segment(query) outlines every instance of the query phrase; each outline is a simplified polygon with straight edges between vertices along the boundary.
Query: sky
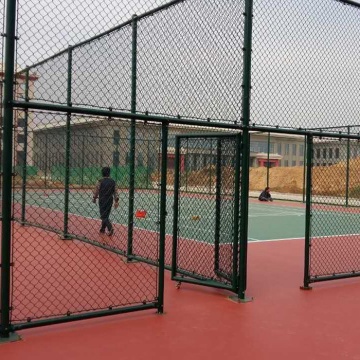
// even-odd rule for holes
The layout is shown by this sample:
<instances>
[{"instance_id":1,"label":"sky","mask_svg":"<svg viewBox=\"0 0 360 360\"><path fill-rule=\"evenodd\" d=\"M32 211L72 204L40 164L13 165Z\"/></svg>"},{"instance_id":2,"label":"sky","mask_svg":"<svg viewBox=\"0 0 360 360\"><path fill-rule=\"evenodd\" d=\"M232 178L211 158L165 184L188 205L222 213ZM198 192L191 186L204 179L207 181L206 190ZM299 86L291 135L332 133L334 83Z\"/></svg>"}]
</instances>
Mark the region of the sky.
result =
<instances>
[{"instance_id":1,"label":"sky","mask_svg":"<svg viewBox=\"0 0 360 360\"><path fill-rule=\"evenodd\" d=\"M305 127L339 126L360 124L360 108L358 100L360 95L360 10L336 0L254 0L252 61L251 123L298 128ZM187 0L179 4L139 22L138 35L138 73L137 110L190 117L218 119L232 122L241 120L243 24L244 1L240 0ZM169 2L169 0L81 0L19 0L18 43L18 67L32 64L130 19L134 13L140 14ZM74 104L129 110L131 89L131 29L129 26L73 51L73 88L72 99ZM39 76L37 84L36 99L64 103L66 99L67 54L64 54L35 69Z\"/></svg>"}]
</instances>

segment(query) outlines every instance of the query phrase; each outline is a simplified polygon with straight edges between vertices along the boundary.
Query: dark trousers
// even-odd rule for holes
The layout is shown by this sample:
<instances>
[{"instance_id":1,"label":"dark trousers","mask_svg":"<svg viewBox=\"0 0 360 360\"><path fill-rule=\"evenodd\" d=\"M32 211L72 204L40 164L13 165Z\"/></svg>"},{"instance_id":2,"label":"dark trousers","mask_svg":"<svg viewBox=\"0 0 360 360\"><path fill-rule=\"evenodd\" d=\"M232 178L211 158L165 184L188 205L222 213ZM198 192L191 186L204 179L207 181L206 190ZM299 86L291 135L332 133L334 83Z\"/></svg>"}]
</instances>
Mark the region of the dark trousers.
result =
<instances>
[{"instance_id":1,"label":"dark trousers","mask_svg":"<svg viewBox=\"0 0 360 360\"><path fill-rule=\"evenodd\" d=\"M100 217L102 221L101 227L101 231L104 231L106 227L110 232L112 229L112 225L109 219L110 214L112 207L112 199L104 202L103 201L99 201L100 213Z\"/></svg>"}]
</instances>

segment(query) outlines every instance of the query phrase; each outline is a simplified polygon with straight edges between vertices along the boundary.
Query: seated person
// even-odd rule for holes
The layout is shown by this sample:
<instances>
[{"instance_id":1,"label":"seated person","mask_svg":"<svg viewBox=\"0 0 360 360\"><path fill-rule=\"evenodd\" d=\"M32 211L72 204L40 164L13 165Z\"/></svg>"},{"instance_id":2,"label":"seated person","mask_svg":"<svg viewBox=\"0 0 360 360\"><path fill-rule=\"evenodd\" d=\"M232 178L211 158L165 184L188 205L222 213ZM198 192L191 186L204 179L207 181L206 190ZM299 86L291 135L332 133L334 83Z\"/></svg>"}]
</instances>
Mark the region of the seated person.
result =
<instances>
[{"instance_id":1,"label":"seated person","mask_svg":"<svg viewBox=\"0 0 360 360\"><path fill-rule=\"evenodd\" d=\"M258 199L260 201L273 201L273 200L270 193L270 188L268 187L266 187L261 193Z\"/></svg>"}]
</instances>

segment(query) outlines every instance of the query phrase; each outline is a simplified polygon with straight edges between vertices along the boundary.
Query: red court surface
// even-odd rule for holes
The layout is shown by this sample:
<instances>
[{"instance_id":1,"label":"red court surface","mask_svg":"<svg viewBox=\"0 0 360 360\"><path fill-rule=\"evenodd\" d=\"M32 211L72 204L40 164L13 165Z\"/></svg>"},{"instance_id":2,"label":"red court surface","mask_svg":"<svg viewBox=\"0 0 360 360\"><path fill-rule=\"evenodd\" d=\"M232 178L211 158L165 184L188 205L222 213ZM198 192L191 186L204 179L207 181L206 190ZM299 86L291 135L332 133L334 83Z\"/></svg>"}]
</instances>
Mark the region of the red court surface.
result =
<instances>
[{"instance_id":1,"label":"red court surface","mask_svg":"<svg viewBox=\"0 0 360 360\"><path fill-rule=\"evenodd\" d=\"M166 272L165 315L156 315L153 310L20 331L21 341L0 345L0 354L2 359L54 360L61 359L87 360L112 359L256 359L335 359L360 359L360 346L358 338L360 333L360 280L355 278L315 284L312 291L300 291L303 272L303 240L255 243L249 245L249 261L248 294L254 296L253 302L238 304L228 299L229 292L185 284L178 291Z\"/></svg>"}]
</instances>

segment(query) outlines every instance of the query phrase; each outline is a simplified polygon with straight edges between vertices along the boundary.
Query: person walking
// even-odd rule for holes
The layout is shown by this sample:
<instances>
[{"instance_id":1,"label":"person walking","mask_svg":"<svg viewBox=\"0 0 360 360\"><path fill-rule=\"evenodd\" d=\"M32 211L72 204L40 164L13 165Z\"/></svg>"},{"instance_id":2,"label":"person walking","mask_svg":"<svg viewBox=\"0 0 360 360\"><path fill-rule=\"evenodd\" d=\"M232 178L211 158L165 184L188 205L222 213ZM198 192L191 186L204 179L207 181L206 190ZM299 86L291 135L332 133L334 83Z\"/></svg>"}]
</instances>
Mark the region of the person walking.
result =
<instances>
[{"instance_id":1,"label":"person walking","mask_svg":"<svg viewBox=\"0 0 360 360\"><path fill-rule=\"evenodd\" d=\"M105 167L101 169L103 178L99 180L94 191L93 198L93 203L96 203L96 200L99 199L100 219L102 220L100 231L101 234L105 233L105 229L107 228L109 237L114 234L114 229L109 219L113 204L115 209L118 207L119 201L119 197L118 195L115 181L109 176L111 171L109 167Z\"/></svg>"}]
</instances>

